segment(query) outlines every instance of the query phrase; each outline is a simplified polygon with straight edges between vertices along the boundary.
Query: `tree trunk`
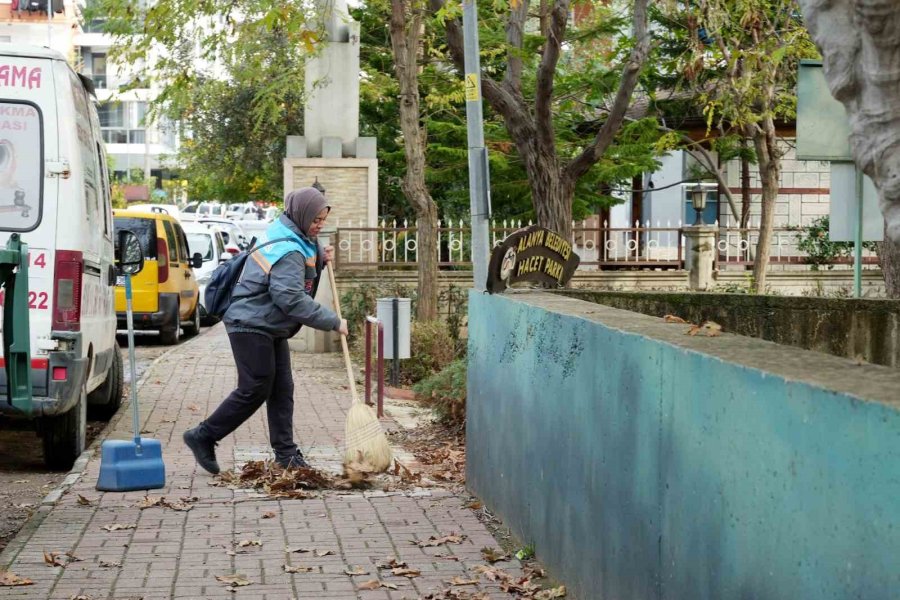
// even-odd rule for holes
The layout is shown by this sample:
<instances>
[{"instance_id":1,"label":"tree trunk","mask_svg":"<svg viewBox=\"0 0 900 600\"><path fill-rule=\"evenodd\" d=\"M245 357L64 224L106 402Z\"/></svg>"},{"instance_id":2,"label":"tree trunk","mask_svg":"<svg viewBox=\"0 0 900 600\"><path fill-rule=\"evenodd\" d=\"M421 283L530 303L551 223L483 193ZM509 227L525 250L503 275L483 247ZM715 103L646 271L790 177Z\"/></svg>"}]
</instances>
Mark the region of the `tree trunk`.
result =
<instances>
[{"instance_id":1,"label":"tree trunk","mask_svg":"<svg viewBox=\"0 0 900 600\"><path fill-rule=\"evenodd\" d=\"M421 39L422 11L416 11L404 0L391 0L390 33L397 77L400 89L399 111L404 143L406 170L401 186L405 196L414 209L418 220L417 234L418 295L417 300L416 319L420 321L437 319L438 286L437 225L437 207L429 193L425 179L425 168L426 136L419 109L419 100L417 59Z\"/></svg>"},{"instance_id":2,"label":"tree trunk","mask_svg":"<svg viewBox=\"0 0 900 600\"><path fill-rule=\"evenodd\" d=\"M750 190L750 162L744 151L741 156L741 203L740 228L744 229L748 227L752 198ZM742 148L746 148L747 142L746 138L741 138L741 144Z\"/></svg>"},{"instance_id":3,"label":"tree trunk","mask_svg":"<svg viewBox=\"0 0 900 600\"><path fill-rule=\"evenodd\" d=\"M888 298L900 299L900 244L892 240L885 230L884 241L877 245L881 267L885 283L886 293Z\"/></svg>"},{"instance_id":4,"label":"tree trunk","mask_svg":"<svg viewBox=\"0 0 900 600\"><path fill-rule=\"evenodd\" d=\"M760 230L753 270L753 287L756 293L766 293L766 275L770 257L775 205L779 189L779 183L780 161L774 124L771 117L767 117L759 124L759 128L754 135L754 143L758 159L758 164L762 189Z\"/></svg>"}]
</instances>

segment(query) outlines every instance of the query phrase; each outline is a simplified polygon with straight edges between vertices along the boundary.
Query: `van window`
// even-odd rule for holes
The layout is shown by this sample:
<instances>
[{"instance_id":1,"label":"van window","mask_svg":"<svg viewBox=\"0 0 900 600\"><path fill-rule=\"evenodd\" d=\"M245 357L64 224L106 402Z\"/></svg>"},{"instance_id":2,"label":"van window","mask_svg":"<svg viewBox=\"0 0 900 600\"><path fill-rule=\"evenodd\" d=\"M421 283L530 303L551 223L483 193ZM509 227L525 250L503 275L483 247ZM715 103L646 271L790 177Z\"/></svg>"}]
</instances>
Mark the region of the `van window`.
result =
<instances>
[{"instance_id":1,"label":"van window","mask_svg":"<svg viewBox=\"0 0 900 600\"><path fill-rule=\"evenodd\" d=\"M188 249L188 244L183 230L180 225L176 224L174 226L179 239L179 255L181 256L181 260L185 262L189 262Z\"/></svg>"},{"instance_id":2,"label":"van window","mask_svg":"<svg viewBox=\"0 0 900 600\"><path fill-rule=\"evenodd\" d=\"M44 157L41 137L42 116L38 108L30 103L0 102L0 127L4 131L0 143L0 231L26 232L35 229L40 222L42 213L42 191Z\"/></svg>"},{"instance_id":3,"label":"van window","mask_svg":"<svg viewBox=\"0 0 900 600\"><path fill-rule=\"evenodd\" d=\"M116 216L114 219L114 225L115 231L126 230L132 231L140 240L145 260L153 260L157 259L156 224L154 220L142 218ZM115 243L118 244L118 236L114 236Z\"/></svg>"},{"instance_id":4,"label":"van window","mask_svg":"<svg viewBox=\"0 0 900 600\"><path fill-rule=\"evenodd\" d=\"M168 221L163 221L165 231L168 245L168 259L170 263L179 263L178 252L175 233L172 224Z\"/></svg>"}]
</instances>

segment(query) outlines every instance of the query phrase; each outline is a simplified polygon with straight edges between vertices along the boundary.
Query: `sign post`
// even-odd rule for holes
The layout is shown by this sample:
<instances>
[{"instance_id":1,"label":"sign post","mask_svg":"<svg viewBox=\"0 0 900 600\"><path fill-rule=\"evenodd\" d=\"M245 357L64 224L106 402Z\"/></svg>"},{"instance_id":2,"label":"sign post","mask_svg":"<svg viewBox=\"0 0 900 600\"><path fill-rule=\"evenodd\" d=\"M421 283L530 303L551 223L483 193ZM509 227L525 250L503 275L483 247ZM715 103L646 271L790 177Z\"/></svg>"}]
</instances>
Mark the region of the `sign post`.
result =
<instances>
[{"instance_id":1,"label":"sign post","mask_svg":"<svg viewBox=\"0 0 900 600\"><path fill-rule=\"evenodd\" d=\"M472 253L474 288L479 291L484 291L487 278L487 265L490 249L488 223L491 211L488 161L488 157L484 142L480 76L480 66L477 7L476 0L463 0L463 16L465 88L467 123L468 155L471 225L472 229Z\"/></svg>"}]
</instances>

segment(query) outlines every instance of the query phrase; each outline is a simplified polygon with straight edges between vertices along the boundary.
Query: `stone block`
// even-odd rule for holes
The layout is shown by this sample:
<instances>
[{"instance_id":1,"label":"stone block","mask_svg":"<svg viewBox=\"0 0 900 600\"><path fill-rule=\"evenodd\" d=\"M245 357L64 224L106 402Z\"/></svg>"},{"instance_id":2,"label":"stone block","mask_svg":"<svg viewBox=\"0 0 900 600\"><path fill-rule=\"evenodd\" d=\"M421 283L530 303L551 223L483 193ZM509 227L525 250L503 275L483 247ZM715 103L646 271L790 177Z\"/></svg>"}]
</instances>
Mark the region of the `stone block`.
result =
<instances>
[{"instance_id":1,"label":"stone block","mask_svg":"<svg viewBox=\"0 0 900 600\"><path fill-rule=\"evenodd\" d=\"M795 181L793 173L789 173L781 172L780 183L781 187L795 187Z\"/></svg>"},{"instance_id":2,"label":"stone block","mask_svg":"<svg viewBox=\"0 0 900 600\"><path fill-rule=\"evenodd\" d=\"M376 158L377 144L377 138L373 137L358 137L356 143L356 158Z\"/></svg>"},{"instance_id":3,"label":"stone block","mask_svg":"<svg viewBox=\"0 0 900 600\"><path fill-rule=\"evenodd\" d=\"M307 158L307 141L305 136L287 136L286 158Z\"/></svg>"},{"instance_id":4,"label":"stone block","mask_svg":"<svg viewBox=\"0 0 900 600\"><path fill-rule=\"evenodd\" d=\"M815 188L820 187L819 174L814 172L797 172L793 174L794 183L794 187Z\"/></svg>"},{"instance_id":5,"label":"stone block","mask_svg":"<svg viewBox=\"0 0 900 600\"><path fill-rule=\"evenodd\" d=\"M343 153L342 145L343 146L341 138L335 137L322 137L322 158L341 158Z\"/></svg>"}]
</instances>

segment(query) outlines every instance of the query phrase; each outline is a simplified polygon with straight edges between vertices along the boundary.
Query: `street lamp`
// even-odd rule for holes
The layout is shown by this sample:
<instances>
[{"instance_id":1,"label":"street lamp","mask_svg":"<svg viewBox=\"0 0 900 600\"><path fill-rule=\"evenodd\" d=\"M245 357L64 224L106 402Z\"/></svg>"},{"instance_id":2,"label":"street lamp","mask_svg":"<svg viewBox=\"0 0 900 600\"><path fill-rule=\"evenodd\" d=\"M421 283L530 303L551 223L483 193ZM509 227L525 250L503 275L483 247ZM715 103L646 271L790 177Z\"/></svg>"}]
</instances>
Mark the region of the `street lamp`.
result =
<instances>
[{"instance_id":1,"label":"street lamp","mask_svg":"<svg viewBox=\"0 0 900 600\"><path fill-rule=\"evenodd\" d=\"M706 207L707 199L707 192L700 183L691 188L691 198L692 206L696 213L696 217L694 226L705 225L702 214Z\"/></svg>"}]
</instances>

